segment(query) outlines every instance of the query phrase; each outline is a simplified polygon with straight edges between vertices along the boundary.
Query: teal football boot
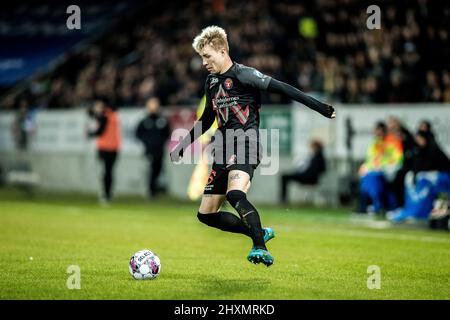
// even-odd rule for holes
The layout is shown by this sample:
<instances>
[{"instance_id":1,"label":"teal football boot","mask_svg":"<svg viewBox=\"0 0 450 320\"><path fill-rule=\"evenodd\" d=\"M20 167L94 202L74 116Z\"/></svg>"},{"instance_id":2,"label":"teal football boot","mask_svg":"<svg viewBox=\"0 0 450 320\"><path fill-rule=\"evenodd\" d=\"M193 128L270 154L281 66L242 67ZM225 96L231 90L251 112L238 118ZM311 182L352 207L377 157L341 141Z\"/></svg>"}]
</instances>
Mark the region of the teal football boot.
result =
<instances>
[{"instance_id":1,"label":"teal football boot","mask_svg":"<svg viewBox=\"0 0 450 320\"><path fill-rule=\"evenodd\" d=\"M248 261L249 261L255 264L263 262L261 263L265 264L268 267L274 263L274 259L268 251L263 249L258 249L252 248L248 256L247 257Z\"/></svg>"},{"instance_id":2,"label":"teal football boot","mask_svg":"<svg viewBox=\"0 0 450 320\"><path fill-rule=\"evenodd\" d=\"M269 227L265 227L267 228L263 228L264 232L264 242L267 243L267 242L275 237L275 233L273 229Z\"/></svg>"}]
</instances>

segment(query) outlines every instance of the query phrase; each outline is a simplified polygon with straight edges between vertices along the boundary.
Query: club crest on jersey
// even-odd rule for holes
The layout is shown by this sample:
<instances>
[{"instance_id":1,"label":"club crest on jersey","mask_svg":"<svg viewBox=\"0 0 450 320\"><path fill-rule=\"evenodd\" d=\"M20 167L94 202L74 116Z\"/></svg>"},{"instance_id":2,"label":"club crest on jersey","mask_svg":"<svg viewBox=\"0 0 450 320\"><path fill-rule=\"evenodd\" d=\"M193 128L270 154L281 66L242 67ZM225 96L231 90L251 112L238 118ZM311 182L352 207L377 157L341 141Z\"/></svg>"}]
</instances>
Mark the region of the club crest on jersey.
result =
<instances>
[{"instance_id":1,"label":"club crest on jersey","mask_svg":"<svg viewBox=\"0 0 450 320\"><path fill-rule=\"evenodd\" d=\"M213 79L212 77L210 83L209 88L211 88L216 84L218 83L218 78L214 77Z\"/></svg>"},{"instance_id":2,"label":"club crest on jersey","mask_svg":"<svg viewBox=\"0 0 450 320\"><path fill-rule=\"evenodd\" d=\"M233 81L229 78L227 78L224 83L225 88L228 90L230 90L231 89L233 85Z\"/></svg>"}]
</instances>

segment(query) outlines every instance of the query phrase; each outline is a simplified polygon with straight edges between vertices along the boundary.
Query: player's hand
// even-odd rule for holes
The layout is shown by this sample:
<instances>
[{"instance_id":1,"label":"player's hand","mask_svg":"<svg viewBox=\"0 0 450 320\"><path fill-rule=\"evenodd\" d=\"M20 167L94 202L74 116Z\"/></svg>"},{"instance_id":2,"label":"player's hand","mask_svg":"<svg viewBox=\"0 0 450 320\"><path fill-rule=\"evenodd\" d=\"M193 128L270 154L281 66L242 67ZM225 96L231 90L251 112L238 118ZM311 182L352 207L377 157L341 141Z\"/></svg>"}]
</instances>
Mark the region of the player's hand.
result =
<instances>
[{"instance_id":1,"label":"player's hand","mask_svg":"<svg viewBox=\"0 0 450 320\"><path fill-rule=\"evenodd\" d=\"M326 106L326 116L331 119L336 118L336 112L333 106L329 105L330 104L325 104Z\"/></svg>"},{"instance_id":2,"label":"player's hand","mask_svg":"<svg viewBox=\"0 0 450 320\"><path fill-rule=\"evenodd\" d=\"M179 143L173 150L174 151L170 152L170 157L172 162L178 162L183 156L183 152L184 154L183 148L182 148Z\"/></svg>"},{"instance_id":3,"label":"player's hand","mask_svg":"<svg viewBox=\"0 0 450 320\"><path fill-rule=\"evenodd\" d=\"M332 120L334 118L336 118L336 113L334 110L331 116Z\"/></svg>"}]
</instances>

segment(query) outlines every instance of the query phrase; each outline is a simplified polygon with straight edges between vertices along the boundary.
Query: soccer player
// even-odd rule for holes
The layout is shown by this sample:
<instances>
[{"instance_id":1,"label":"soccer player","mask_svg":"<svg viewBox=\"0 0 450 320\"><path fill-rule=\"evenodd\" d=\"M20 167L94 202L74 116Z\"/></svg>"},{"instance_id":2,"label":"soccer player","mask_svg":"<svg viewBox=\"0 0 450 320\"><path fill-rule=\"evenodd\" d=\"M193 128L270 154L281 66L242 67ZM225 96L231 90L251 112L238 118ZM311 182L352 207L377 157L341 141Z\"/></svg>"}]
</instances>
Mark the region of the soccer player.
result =
<instances>
[{"instance_id":1,"label":"soccer player","mask_svg":"<svg viewBox=\"0 0 450 320\"><path fill-rule=\"evenodd\" d=\"M221 134L222 139L214 139L214 161L209 179L204 191L197 217L204 224L225 231L244 234L252 239L253 245L247 258L251 263L264 263L267 267L273 264L274 259L267 249L265 243L274 237L274 231L270 228L262 228L259 213L247 197L254 171L260 162L259 126L260 90L282 94L303 104L329 118L335 118L334 108L307 95L294 87L265 75L253 68L236 63L230 58L226 31L216 26L208 26L193 41L193 48L201 56L204 66L209 72L205 85L206 105L203 113L190 132L174 149L170 155L173 162L179 161L187 147L211 127L217 115L219 128L216 132ZM241 217L220 210L225 198ZM243 155L235 152L236 148L243 150ZM234 132L229 143L229 131ZM230 145L235 148L230 151Z\"/></svg>"}]
</instances>

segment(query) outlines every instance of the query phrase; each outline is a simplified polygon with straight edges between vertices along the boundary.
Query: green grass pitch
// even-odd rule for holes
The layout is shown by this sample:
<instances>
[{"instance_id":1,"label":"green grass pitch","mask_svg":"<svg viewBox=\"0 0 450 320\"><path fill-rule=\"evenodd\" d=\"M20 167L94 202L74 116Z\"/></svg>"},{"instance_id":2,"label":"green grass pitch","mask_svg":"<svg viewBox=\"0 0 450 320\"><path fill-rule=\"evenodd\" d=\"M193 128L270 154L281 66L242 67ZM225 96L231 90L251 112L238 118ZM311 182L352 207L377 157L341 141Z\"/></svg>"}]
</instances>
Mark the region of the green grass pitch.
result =
<instances>
[{"instance_id":1,"label":"green grass pitch","mask_svg":"<svg viewBox=\"0 0 450 320\"><path fill-rule=\"evenodd\" d=\"M352 222L348 210L336 209L287 208L271 206L258 206L264 225L275 228L277 237L267 244L275 259L274 265L268 268L263 265L254 265L245 260L252 243L243 235L227 233L207 227L198 222L196 216L198 204L167 199L149 202L136 198L120 198L109 208L99 206L94 196L85 195L55 194L40 192L30 201L17 191L2 189L0 195L0 299L450 299L450 233L406 228L376 228ZM160 255L163 271L157 279L148 281L135 281L128 272L128 260L133 253L145 247ZM71 265L79 265L81 272L81 290L68 290L66 283L70 275L66 269ZM367 289L367 280L371 275L367 270L370 265L379 266L381 274L381 289Z\"/></svg>"}]
</instances>

